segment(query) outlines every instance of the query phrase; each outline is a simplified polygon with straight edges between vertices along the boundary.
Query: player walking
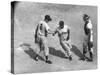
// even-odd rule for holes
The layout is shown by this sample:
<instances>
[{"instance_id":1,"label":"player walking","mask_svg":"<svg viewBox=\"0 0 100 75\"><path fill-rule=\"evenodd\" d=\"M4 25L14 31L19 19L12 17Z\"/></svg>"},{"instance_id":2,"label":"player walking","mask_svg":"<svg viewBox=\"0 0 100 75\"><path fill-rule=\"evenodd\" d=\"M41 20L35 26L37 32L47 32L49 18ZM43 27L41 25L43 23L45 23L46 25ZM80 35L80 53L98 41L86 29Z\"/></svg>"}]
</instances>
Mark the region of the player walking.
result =
<instances>
[{"instance_id":1,"label":"player walking","mask_svg":"<svg viewBox=\"0 0 100 75\"><path fill-rule=\"evenodd\" d=\"M45 59L46 59L45 62L51 64L52 63L48 58L49 52L47 40L47 36L50 31L50 29L48 25L48 22L52 21L51 17L49 15L45 15L45 17L43 21L40 21L38 25L37 26L35 33L35 42L38 46L39 47L39 51L37 51L37 55L36 55L35 59L38 60L38 54L43 50L44 51Z\"/></svg>"},{"instance_id":2,"label":"player walking","mask_svg":"<svg viewBox=\"0 0 100 75\"><path fill-rule=\"evenodd\" d=\"M69 44L70 34L70 30L68 26L66 25L64 25L64 21L60 21L59 23L59 27L57 27L57 28L53 34L53 36L57 33L58 33L58 37L59 37L60 44L64 50L65 52L65 57L69 59L70 60L72 60L71 51L70 50L72 47L70 43Z\"/></svg>"}]
</instances>

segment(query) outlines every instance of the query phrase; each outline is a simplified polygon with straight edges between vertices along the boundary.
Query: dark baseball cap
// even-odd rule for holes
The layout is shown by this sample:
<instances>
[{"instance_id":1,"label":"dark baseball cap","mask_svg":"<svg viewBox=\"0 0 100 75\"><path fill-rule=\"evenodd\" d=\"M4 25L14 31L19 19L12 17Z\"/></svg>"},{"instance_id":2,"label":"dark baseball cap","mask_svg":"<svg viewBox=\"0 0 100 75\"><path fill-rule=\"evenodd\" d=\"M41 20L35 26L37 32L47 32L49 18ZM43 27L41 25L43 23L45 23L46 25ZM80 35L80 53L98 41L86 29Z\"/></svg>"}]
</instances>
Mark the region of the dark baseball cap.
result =
<instances>
[{"instance_id":1,"label":"dark baseball cap","mask_svg":"<svg viewBox=\"0 0 100 75\"><path fill-rule=\"evenodd\" d=\"M84 14L83 17L89 19L91 17L86 14Z\"/></svg>"},{"instance_id":2,"label":"dark baseball cap","mask_svg":"<svg viewBox=\"0 0 100 75\"><path fill-rule=\"evenodd\" d=\"M59 21L59 25L64 25L64 21Z\"/></svg>"},{"instance_id":3,"label":"dark baseball cap","mask_svg":"<svg viewBox=\"0 0 100 75\"><path fill-rule=\"evenodd\" d=\"M52 21L51 17L49 16L51 15L45 15L45 19L50 20L48 21Z\"/></svg>"}]
</instances>

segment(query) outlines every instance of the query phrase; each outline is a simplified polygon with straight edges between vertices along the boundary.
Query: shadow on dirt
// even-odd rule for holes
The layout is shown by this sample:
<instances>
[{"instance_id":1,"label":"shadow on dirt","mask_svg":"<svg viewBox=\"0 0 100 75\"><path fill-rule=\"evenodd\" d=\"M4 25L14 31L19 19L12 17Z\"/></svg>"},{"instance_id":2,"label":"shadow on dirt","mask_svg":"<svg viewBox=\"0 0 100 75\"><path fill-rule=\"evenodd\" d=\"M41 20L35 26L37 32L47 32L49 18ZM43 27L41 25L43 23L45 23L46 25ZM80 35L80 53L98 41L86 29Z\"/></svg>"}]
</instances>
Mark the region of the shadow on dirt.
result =
<instances>
[{"instance_id":1,"label":"shadow on dirt","mask_svg":"<svg viewBox=\"0 0 100 75\"><path fill-rule=\"evenodd\" d=\"M65 54L59 50L54 49L56 48L50 47L49 46L49 51L51 55L57 56L63 58L65 58ZM75 55L79 57L79 59L83 58L83 55L79 49L74 45L72 45L72 49L71 50Z\"/></svg>"},{"instance_id":2,"label":"shadow on dirt","mask_svg":"<svg viewBox=\"0 0 100 75\"><path fill-rule=\"evenodd\" d=\"M56 50L55 48L51 47L49 47L49 52L50 54L61 58L65 58L65 54L60 50ZM23 45L28 47L28 50L24 50L24 52L28 54L31 58L35 60L35 56L37 55L35 51L33 51L35 50L30 47L32 45L28 44L24 43L26 44L23 44ZM72 49L71 50L75 55L79 57L79 59L83 58L83 55L79 49L74 45L72 45ZM40 55L39 58L41 61L45 61Z\"/></svg>"},{"instance_id":3,"label":"shadow on dirt","mask_svg":"<svg viewBox=\"0 0 100 75\"><path fill-rule=\"evenodd\" d=\"M63 54L60 50L58 50L54 49L56 48L50 47L49 46L49 50L50 54L58 57L65 58L64 52Z\"/></svg>"},{"instance_id":4,"label":"shadow on dirt","mask_svg":"<svg viewBox=\"0 0 100 75\"><path fill-rule=\"evenodd\" d=\"M71 50L75 55L79 57L79 59L83 58L83 55L79 49L74 45L72 45L72 49Z\"/></svg>"},{"instance_id":5,"label":"shadow on dirt","mask_svg":"<svg viewBox=\"0 0 100 75\"><path fill-rule=\"evenodd\" d=\"M21 46L27 46L28 48L28 50L24 50L24 52L30 56L30 58L34 59L34 61L37 54L34 50L34 48L33 50L30 46L32 45L25 43ZM46 61L40 56L39 55L39 60L44 61Z\"/></svg>"},{"instance_id":6,"label":"shadow on dirt","mask_svg":"<svg viewBox=\"0 0 100 75\"><path fill-rule=\"evenodd\" d=\"M26 50L25 53L27 53L31 58L35 60L36 55L37 55L35 51L31 48L28 49L30 50ZM41 56L37 57L39 58L39 60L45 61Z\"/></svg>"}]
</instances>

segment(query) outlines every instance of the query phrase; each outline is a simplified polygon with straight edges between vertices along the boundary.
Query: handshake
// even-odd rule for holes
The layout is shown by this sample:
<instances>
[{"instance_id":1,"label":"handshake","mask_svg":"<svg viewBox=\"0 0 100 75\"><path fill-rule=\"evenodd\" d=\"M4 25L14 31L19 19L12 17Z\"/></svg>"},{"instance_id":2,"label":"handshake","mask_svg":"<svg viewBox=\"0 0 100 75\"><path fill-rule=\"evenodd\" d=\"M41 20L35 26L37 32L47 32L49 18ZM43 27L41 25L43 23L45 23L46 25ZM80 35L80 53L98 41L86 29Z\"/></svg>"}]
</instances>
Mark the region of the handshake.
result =
<instances>
[{"instance_id":1,"label":"handshake","mask_svg":"<svg viewBox=\"0 0 100 75\"><path fill-rule=\"evenodd\" d=\"M48 34L51 34L53 36L56 34L55 31L53 31L49 30Z\"/></svg>"},{"instance_id":2,"label":"handshake","mask_svg":"<svg viewBox=\"0 0 100 75\"><path fill-rule=\"evenodd\" d=\"M50 32L47 34L51 34L53 36L56 34L54 32Z\"/></svg>"}]
</instances>

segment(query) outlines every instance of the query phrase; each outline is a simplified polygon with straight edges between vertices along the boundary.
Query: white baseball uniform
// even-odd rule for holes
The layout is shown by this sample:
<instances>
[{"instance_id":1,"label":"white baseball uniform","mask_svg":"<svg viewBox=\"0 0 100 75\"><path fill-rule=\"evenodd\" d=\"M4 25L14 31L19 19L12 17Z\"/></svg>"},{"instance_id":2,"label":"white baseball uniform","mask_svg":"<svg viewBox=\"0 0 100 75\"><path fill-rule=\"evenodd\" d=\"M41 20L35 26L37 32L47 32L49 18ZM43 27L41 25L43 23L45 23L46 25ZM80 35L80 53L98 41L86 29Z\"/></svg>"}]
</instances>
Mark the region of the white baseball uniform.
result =
<instances>
[{"instance_id":1,"label":"white baseball uniform","mask_svg":"<svg viewBox=\"0 0 100 75\"><path fill-rule=\"evenodd\" d=\"M47 37L46 39L47 35L48 31L49 33L49 28L48 24L44 21L40 21L37 27L38 27L37 33L38 43L37 43L40 49L39 48L39 52L38 50L37 53L41 52L41 50L43 50L46 57L47 55L48 57L49 51L47 41Z\"/></svg>"},{"instance_id":2,"label":"white baseball uniform","mask_svg":"<svg viewBox=\"0 0 100 75\"><path fill-rule=\"evenodd\" d=\"M85 34L84 42L83 46L84 44L84 47L89 48L89 52L90 50L93 54L93 47L92 49L93 45L93 26L91 22L91 21L90 19L86 25L86 30L87 28L89 32L86 36Z\"/></svg>"},{"instance_id":3,"label":"white baseball uniform","mask_svg":"<svg viewBox=\"0 0 100 75\"><path fill-rule=\"evenodd\" d=\"M66 57L71 55L71 51L70 50L72 47L68 40L67 41L69 27L66 25L65 24L63 29L62 29L59 27L58 26L55 32L58 33L58 37L59 37L60 44L65 51L66 55Z\"/></svg>"}]
</instances>

